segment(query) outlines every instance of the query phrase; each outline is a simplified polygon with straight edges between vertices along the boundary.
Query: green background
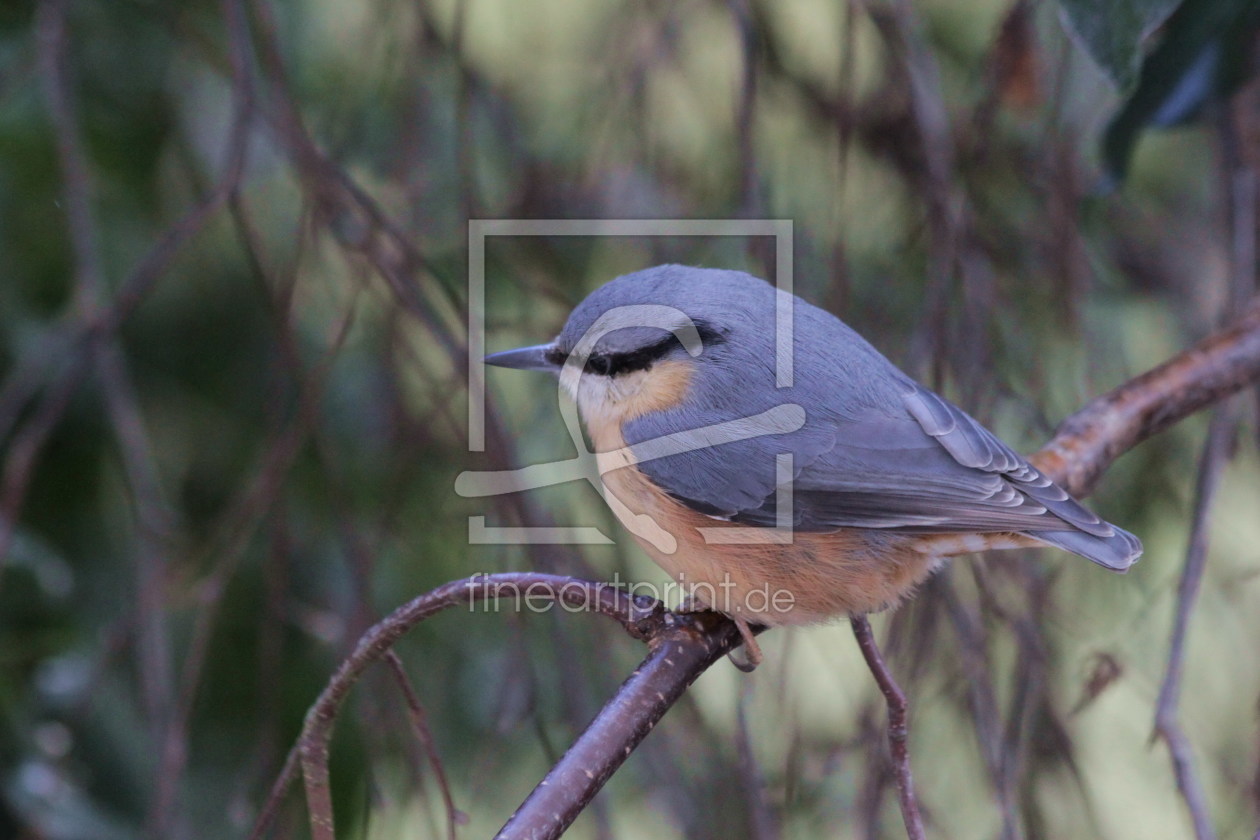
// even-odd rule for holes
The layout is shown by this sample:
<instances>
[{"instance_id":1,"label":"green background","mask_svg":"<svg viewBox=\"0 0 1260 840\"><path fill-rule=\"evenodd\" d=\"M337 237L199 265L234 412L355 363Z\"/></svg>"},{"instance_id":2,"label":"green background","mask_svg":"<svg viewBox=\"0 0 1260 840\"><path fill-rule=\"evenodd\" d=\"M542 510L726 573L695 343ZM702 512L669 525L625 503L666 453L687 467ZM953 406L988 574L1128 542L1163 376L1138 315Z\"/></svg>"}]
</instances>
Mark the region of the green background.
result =
<instances>
[{"instance_id":1,"label":"green background","mask_svg":"<svg viewBox=\"0 0 1260 840\"><path fill-rule=\"evenodd\" d=\"M838 314L912 374L948 394L1022 451L1036 450L1063 416L1209 333L1255 276L1229 210L1260 157L1247 86L1188 127L1142 135L1122 190L1106 191L1098 140L1123 97L1065 30L1057 4L943 0L619 3L608 0L304 0L210 3L72 2L0 6L0 546L0 838L245 837L313 698L364 629L399 604L441 583L478 572L530 569L663 584L664 574L634 550L586 483L488 501L455 494L458 473L573 457L551 383L511 371L488 372L490 448L467 451L467 219L659 218L793 220L796 292ZM914 768L931 837L1182 838L1192 833L1164 745L1149 741L1193 511L1194 477L1207 423L1200 415L1123 457L1106 476L1090 504L1145 540L1146 557L1125 577L1056 551L957 560L901 610L874 619L912 702ZM747 677L722 661L699 681L572 829L572 837L898 837L903 830L884 768L882 705L845 624L765 634L766 664ZM491 835L643 655L638 644L598 616L454 611L428 621L399 644L471 838ZM1211 508L1209 566L1190 624L1181 716L1220 836L1252 836L1256 817L1260 504L1251 395L1241 398L1238 443ZM771 272L774 251L766 238L517 237L488 240L485 322L490 350L550 340L573 304L612 275L670 261ZM339 720L331 766L340 837L443 836L442 798L389 673L371 670ZM469 515L497 524L598 525L618 544L588 549L469 545ZM283 807L277 836L307 836L300 793Z\"/></svg>"}]
</instances>

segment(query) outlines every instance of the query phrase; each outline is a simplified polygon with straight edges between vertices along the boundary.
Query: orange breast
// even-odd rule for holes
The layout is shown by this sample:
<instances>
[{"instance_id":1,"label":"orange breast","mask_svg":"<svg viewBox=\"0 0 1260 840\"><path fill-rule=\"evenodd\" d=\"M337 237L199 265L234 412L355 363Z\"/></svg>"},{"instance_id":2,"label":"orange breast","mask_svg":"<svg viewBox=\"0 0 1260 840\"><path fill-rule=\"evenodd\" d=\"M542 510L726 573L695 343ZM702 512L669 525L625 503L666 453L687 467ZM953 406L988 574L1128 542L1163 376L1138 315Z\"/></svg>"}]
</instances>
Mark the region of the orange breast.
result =
<instances>
[{"instance_id":1,"label":"orange breast","mask_svg":"<svg viewBox=\"0 0 1260 840\"><path fill-rule=\"evenodd\" d=\"M683 595L725 613L754 622L771 625L816 623L840 616L870 612L894 605L927 576L943 554L924 550L916 538L859 529L844 529L831 533L779 534L772 529L748 527L702 515L669 497L634 466L617 423L588 423L609 502L645 551L679 583ZM641 535L643 527L627 521L628 516L645 514L673 539L663 540ZM772 537L786 537L789 542L772 542Z\"/></svg>"}]
</instances>

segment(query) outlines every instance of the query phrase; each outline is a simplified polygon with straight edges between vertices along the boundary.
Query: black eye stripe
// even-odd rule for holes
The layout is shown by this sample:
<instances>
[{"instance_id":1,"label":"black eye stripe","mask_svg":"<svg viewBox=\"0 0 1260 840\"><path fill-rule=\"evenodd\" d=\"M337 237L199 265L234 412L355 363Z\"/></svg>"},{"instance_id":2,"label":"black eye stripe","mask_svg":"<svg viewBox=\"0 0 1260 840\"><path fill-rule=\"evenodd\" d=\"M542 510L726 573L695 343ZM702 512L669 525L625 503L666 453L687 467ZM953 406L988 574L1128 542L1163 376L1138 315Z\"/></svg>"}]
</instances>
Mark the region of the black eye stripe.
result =
<instances>
[{"instance_id":1,"label":"black eye stripe","mask_svg":"<svg viewBox=\"0 0 1260 840\"><path fill-rule=\"evenodd\" d=\"M619 353L593 354L585 360L584 372L602 376L615 376L619 374L650 369L652 365L681 344L676 335L670 334L654 344L634 350ZM704 323L696 322L697 331L705 348L720 343L725 339L721 334ZM565 355L562 350L556 349L549 353L548 358L550 362L554 353L557 364L563 364Z\"/></svg>"},{"instance_id":2,"label":"black eye stripe","mask_svg":"<svg viewBox=\"0 0 1260 840\"><path fill-rule=\"evenodd\" d=\"M652 345L628 352L609 354L595 354L588 359L585 369L598 375L615 376L619 374L650 369L653 363L666 355L675 347L680 346L676 337L671 335Z\"/></svg>"}]
</instances>

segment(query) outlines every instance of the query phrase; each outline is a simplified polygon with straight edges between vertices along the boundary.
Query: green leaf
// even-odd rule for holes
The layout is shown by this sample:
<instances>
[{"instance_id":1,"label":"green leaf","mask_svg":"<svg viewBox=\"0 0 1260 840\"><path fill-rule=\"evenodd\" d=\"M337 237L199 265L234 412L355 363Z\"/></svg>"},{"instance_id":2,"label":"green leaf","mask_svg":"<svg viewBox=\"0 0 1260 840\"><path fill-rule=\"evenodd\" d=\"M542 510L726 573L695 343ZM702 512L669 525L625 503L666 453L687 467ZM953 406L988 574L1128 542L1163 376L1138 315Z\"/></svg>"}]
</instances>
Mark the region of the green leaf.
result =
<instances>
[{"instance_id":1,"label":"green leaf","mask_svg":"<svg viewBox=\"0 0 1260 840\"><path fill-rule=\"evenodd\" d=\"M1122 93L1128 92L1137 82L1142 60L1142 41L1169 17L1179 4L1180 0L1115 0L1109 3L1096 0L1059 0L1069 31L1083 48L1107 74Z\"/></svg>"},{"instance_id":2,"label":"green leaf","mask_svg":"<svg viewBox=\"0 0 1260 840\"><path fill-rule=\"evenodd\" d=\"M1255 33L1259 9L1254 0L1186 0L1164 27L1162 40L1143 62L1137 86L1109 123L1103 139L1103 163L1110 187L1123 181L1135 143L1145 129L1183 124L1197 118L1205 104L1215 98L1228 96L1246 76L1245 63L1246 47Z\"/></svg>"}]
</instances>

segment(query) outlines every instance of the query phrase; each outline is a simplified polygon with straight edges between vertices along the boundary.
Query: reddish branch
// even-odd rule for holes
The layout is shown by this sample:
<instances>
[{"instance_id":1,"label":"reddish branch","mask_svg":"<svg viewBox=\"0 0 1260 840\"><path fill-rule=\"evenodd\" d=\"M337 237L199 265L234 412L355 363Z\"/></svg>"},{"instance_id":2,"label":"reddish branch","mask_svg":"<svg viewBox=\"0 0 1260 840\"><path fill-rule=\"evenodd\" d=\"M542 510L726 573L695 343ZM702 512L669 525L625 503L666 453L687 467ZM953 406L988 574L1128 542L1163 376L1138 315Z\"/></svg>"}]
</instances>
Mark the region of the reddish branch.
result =
<instances>
[{"instance_id":1,"label":"reddish branch","mask_svg":"<svg viewBox=\"0 0 1260 840\"><path fill-rule=\"evenodd\" d=\"M302 734L261 813L252 837L262 837L301 765L314 840L332 840L334 833L327 761L329 739L338 710L363 670L389 653L394 643L420 621L450 607L523 592L615 618L634 637L646 642L650 653L499 832L498 838L556 838L572 823L613 773L699 675L741 641L733 622L713 613L673 615L652 599L635 599L605 584L538 573L478 576L449 583L404 605L365 634L310 710ZM1216 404L1260 378L1260 303L1254 303L1236 322L1162 365L1100 397L1066 420L1048 445L1033 457L1040 467L1077 495L1086 495L1103 472L1123 452L1207 405ZM866 619L856 618L853 623L858 642L889 705L889 742L904 816L911 839L924 836L910 780L905 699L880 658Z\"/></svg>"},{"instance_id":2,"label":"reddish branch","mask_svg":"<svg viewBox=\"0 0 1260 840\"><path fill-rule=\"evenodd\" d=\"M649 653L573 745L496 835L497 840L559 837L686 689L711 665L743 641L733 622L713 612L673 614L662 611L648 639Z\"/></svg>"},{"instance_id":3,"label":"reddish branch","mask_svg":"<svg viewBox=\"0 0 1260 840\"><path fill-rule=\"evenodd\" d=\"M1189 810L1196 840L1214 840L1215 834L1209 821L1205 794L1193 770L1192 753L1188 739L1178 720L1177 713L1185 653L1185 642L1192 607L1198 592L1207 560L1209 512L1225 466L1235 425L1235 414L1228 403L1215 409L1201 458L1197 479L1194 515L1186 558L1178 586L1177 609L1175 613L1165 676L1156 702L1154 736L1163 739L1169 749L1176 781Z\"/></svg>"},{"instance_id":4,"label":"reddish branch","mask_svg":"<svg viewBox=\"0 0 1260 840\"><path fill-rule=\"evenodd\" d=\"M430 729L427 722L427 714L406 673L403 663L396 653L391 650L385 654L385 659L407 703L410 722L415 736L422 748L426 759L436 778L446 812L448 837L452 840L456 839L456 828L462 816L455 806L451 790Z\"/></svg>"},{"instance_id":5,"label":"reddish branch","mask_svg":"<svg viewBox=\"0 0 1260 840\"><path fill-rule=\"evenodd\" d=\"M908 741L909 731L907 698L893 677L880 652L868 619L864 616L855 616L850 621L861 652L885 699L888 712L888 739L900 807L910 840L923 840L925 833L914 790L909 755Z\"/></svg>"},{"instance_id":6,"label":"reddish branch","mask_svg":"<svg viewBox=\"0 0 1260 840\"><path fill-rule=\"evenodd\" d=\"M1220 401L1260 378L1260 302L1255 302L1237 322L1167 362L1096 399L1063 422L1052 441L1033 457L1040 467L1075 494L1085 496L1117 456L1200 409ZM549 782L558 776L578 783L565 791L550 790L544 800L537 789L503 829L498 837L556 838L607 779L595 773L596 765L583 765L587 751L575 755L576 745L550 773L539 789L556 787ZM584 745L589 734L615 726L626 732L641 723L651 728L663 711L654 700L661 695L676 697L698 677L700 661L715 662L723 649L739 642L729 621L718 621L716 654L706 660L694 659L656 676L650 683L628 681L577 742ZM908 753L897 747L905 741L890 731L895 773L910 837L922 837L910 781ZM904 722L904 709L879 681L889 703L890 728ZM874 641L854 625L864 653L874 670L866 644ZM563 824L553 818L556 812L570 815ZM618 766L625 756L615 756ZM629 711L634 717L622 719Z\"/></svg>"},{"instance_id":7,"label":"reddish branch","mask_svg":"<svg viewBox=\"0 0 1260 840\"><path fill-rule=\"evenodd\" d=\"M1075 496L1087 496L1103 473L1118 456L1198 410L1218 402L1260 379L1260 300L1253 300L1238 320L1170 360L1090 402L1062 423L1052 440L1031 458L1036 465Z\"/></svg>"},{"instance_id":8,"label":"reddish branch","mask_svg":"<svg viewBox=\"0 0 1260 840\"><path fill-rule=\"evenodd\" d=\"M396 641L423 620L450 607L509 597L531 604L552 601L571 609L601 614L617 620L633 636L658 646L660 637L669 635L668 627L688 623L668 613L653 599L631 596L614 586L563 576L532 573L509 573L478 576L448 583L401 606L362 636L354 652L342 663L307 715L300 739L277 780L250 837L262 837L275 813L277 804L293 780L300 762L313 840L335 840L328 770L328 747L336 717L348 693L365 669L388 655Z\"/></svg>"},{"instance_id":9,"label":"reddish branch","mask_svg":"<svg viewBox=\"0 0 1260 840\"><path fill-rule=\"evenodd\" d=\"M1157 700L1152 739L1161 738L1168 748L1177 787L1186 805L1197 840L1216 840L1204 790L1194 767L1191 745L1177 714L1190 619L1207 564L1210 512L1231 451L1237 423L1235 400L1216 406L1200 458L1189 542L1179 583L1165 673ZM1227 214L1231 256L1226 312L1230 312L1245 301L1256 287L1256 223L1258 184L1256 172L1242 159L1238 126L1227 109L1219 109L1217 122L1221 144L1222 180L1229 197Z\"/></svg>"}]
</instances>

